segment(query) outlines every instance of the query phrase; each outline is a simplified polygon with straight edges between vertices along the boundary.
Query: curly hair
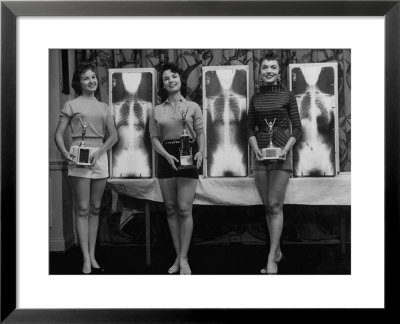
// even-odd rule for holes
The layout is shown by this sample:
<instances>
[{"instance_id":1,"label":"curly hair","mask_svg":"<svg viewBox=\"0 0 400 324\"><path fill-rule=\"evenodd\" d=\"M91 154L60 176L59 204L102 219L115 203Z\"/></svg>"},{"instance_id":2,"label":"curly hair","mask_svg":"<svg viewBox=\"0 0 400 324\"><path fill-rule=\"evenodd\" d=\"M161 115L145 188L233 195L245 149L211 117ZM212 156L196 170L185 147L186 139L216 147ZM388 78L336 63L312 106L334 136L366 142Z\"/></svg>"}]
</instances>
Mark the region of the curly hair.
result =
<instances>
[{"instance_id":1,"label":"curly hair","mask_svg":"<svg viewBox=\"0 0 400 324\"><path fill-rule=\"evenodd\" d=\"M259 64L260 62L260 68L261 66L263 61L266 60L271 61L275 60L277 61L279 66L280 66L280 62L279 58L277 54L270 50L260 59Z\"/></svg>"},{"instance_id":2,"label":"curly hair","mask_svg":"<svg viewBox=\"0 0 400 324\"><path fill-rule=\"evenodd\" d=\"M85 73L86 71L91 70L95 73L95 64L91 62L81 62L77 67L73 75L71 86L74 90L77 95L81 95L82 94L82 90L80 81L81 75Z\"/></svg>"},{"instance_id":3,"label":"curly hair","mask_svg":"<svg viewBox=\"0 0 400 324\"><path fill-rule=\"evenodd\" d=\"M161 68L159 73L158 84L158 94L162 102L164 102L168 97L168 93L166 89L164 88L163 77L163 73L168 70L169 70L173 73L177 73L179 76L181 80L181 89L180 89L182 97L186 97L187 93L187 88L185 80L184 81L182 77L183 71L178 68L175 64L169 63L165 63Z\"/></svg>"}]
</instances>

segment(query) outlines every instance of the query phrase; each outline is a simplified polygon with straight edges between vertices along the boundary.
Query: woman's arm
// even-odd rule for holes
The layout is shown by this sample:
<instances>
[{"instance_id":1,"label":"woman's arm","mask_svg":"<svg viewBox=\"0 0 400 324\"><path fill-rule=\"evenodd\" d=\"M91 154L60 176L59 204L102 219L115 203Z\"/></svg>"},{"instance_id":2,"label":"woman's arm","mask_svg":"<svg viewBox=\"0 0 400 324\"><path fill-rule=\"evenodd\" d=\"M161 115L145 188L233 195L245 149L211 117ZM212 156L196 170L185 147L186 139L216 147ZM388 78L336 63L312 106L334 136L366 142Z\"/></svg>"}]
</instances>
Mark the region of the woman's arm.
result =
<instances>
[{"instance_id":1,"label":"woman's arm","mask_svg":"<svg viewBox=\"0 0 400 324\"><path fill-rule=\"evenodd\" d=\"M106 131L108 135L105 142L103 144L99 149L97 152L99 152L99 156L100 155L104 152L110 149L117 143L118 139L118 137L116 129L112 118L108 118L106 124Z\"/></svg>"},{"instance_id":2,"label":"woman's arm","mask_svg":"<svg viewBox=\"0 0 400 324\"><path fill-rule=\"evenodd\" d=\"M289 152L292 147L295 143L296 141L295 137L291 136L287 142L284 148L281 152L281 156L283 156L288 152Z\"/></svg>"},{"instance_id":3,"label":"woman's arm","mask_svg":"<svg viewBox=\"0 0 400 324\"><path fill-rule=\"evenodd\" d=\"M255 109L253 101L253 96L250 101L246 125L247 129L247 135L249 142L249 143L253 150L256 155L257 160L262 158L262 154L258 146L257 141L255 135L255 128L256 124L255 117Z\"/></svg>"},{"instance_id":4,"label":"woman's arm","mask_svg":"<svg viewBox=\"0 0 400 324\"><path fill-rule=\"evenodd\" d=\"M256 155L257 160L262 158L262 154L259 148L257 143L256 138L255 136L251 136L249 139L249 143L253 150Z\"/></svg>"},{"instance_id":5,"label":"woman's arm","mask_svg":"<svg viewBox=\"0 0 400 324\"><path fill-rule=\"evenodd\" d=\"M298 109L297 102L295 95L292 93L290 93L289 102L289 115L292 127L292 133L284 148L281 155L285 155L292 147L299 138L302 132L302 128L300 116Z\"/></svg>"},{"instance_id":6,"label":"woman's arm","mask_svg":"<svg viewBox=\"0 0 400 324\"><path fill-rule=\"evenodd\" d=\"M162 145L159 137L157 136L153 136L155 137L151 137L151 139L152 145L156 152L157 152L165 158L169 163L172 167L174 169L177 171L178 170L175 165L175 162L173 161L179 162L179 160L172 155L167 152Z\"/></svg>"},{"instance_id":7,"label":"woman's arm","mask_svg":"<svg viewBox=\"0 0 400 324\"><path fill-rule=\"evenodd\" d=\"M197 162L197 168L200 168L201 165L204 157L205 147L205 138L204 131L202 128L201 130L196 132L197 139L199 148L199 150L196 154L194 158Z\"/></svg>"},{"instance_id":8,"label":"woman's arm","mask_svg":"<svg viewBox=\"0 0 400 324\"><path fill-rule=\"evenodd\" d=\"M302 126L298 107L296 98L294 94L290 92L289 107L289 115L292 127L292 131L291 138L292 136L296 142L299 139L302 132Z\"/></svg>"},{"instance_id":9,"label":"woman's arm","mask_svg":"<svg viewBox=\"0 0 400 324\"><path fill-rule=\"evenodd\" d=\"M56 145L58 149L66 160L69 165L73 165L77 163L73 160L74 156L70 154L67 150L65 146L64 140L64 136L66 129L68 125L68 121L60 120L57 126L54 137Z\"/></svg>"},{"instance_id":10,"label":"woman's arm","mask_svg":"<svg viewBox=\"0 0 400 324\"><path fill-rule=\"evenodd\" d=\"M106 140L103 144L97 151L92 154L92 164L95 164L99 156L100 156L105 152L110 149L117 143L118 139L117 131L116 130L113 119L111 115L108 115L106 121L106 130L107 136Z\"/></svg>"}]
</instances>

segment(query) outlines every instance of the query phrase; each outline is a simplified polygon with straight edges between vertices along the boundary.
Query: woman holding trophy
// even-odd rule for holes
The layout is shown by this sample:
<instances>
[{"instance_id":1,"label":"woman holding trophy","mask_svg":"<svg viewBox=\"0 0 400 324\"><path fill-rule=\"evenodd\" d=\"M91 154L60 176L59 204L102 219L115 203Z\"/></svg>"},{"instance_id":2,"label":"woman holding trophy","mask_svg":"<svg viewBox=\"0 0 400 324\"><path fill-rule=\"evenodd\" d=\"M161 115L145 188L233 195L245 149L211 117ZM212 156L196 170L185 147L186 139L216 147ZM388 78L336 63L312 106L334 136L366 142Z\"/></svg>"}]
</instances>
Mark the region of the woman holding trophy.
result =
<instances>
[{"instance_id":1,"label":"woman holding trophy","mask_svg":"<svg viewBox=\"0 0 400 324\"><path fill-rule=\"evenodd\" d=\"M68 163L68 175L71 180L75 207L78 238L83 257L83 263L82 274L104 271L97 262L95 256L95 249L98 229L100 205L108 176L108 161L107 152L117 141L117 134L113 120L107 104L98 101L95 97L95 92L98 86L98 82L95 72L95 66L90 63L81 63L74 73L71 85L77 96L74 100L67 101L61 111L59 121L55 134L55 141L59 150ZM64 141L64 134L69 125L72 142L69 152L66 148Z\"/></svg>"},{"instance_id":2,"label":"woman holding trophy","mask_svg":"<svg viewBox=\"0 0 400 324\"><path fill-rule=\"evenodd\" d=\"M181 72L175 65L167 63L160 70L158 85L160 98L163 104L155 106L150 116L150 134L153 147L158 154L157 176L166 210L168 223L176 257L175 261L168 270L169 274L179 273L183 275L190 275L191 271L188 261L188 253L193 229L192 208L198 181L198 170L202 164L205 141L203 127L203 121L201 108L196 103L186 100L186 85L181 77Z\"/></svg>"},{"instance_id":3,"label":"woman holding trophy","mask_svg":"<svg viewBox=\"0 0 400 324\"><path fill-rule=\"evenodd\" d=\"M260 88L260 92L253 95L250 102L247 123L247 133L250 144L256 156L255 167L255 184L266 210L266 219L268 227L270 240L270 247L266 266L259 271L263 274L278 274L278 263L282 258L280 243L283 225L283 206L286 190L292 170L291 148L300 136L302 128L297 103L294 94L283 87L280 82L280 69L278 58L273 52L269 52L260 62L260 78L263 84Z\"/></svg>"}]
</instances>

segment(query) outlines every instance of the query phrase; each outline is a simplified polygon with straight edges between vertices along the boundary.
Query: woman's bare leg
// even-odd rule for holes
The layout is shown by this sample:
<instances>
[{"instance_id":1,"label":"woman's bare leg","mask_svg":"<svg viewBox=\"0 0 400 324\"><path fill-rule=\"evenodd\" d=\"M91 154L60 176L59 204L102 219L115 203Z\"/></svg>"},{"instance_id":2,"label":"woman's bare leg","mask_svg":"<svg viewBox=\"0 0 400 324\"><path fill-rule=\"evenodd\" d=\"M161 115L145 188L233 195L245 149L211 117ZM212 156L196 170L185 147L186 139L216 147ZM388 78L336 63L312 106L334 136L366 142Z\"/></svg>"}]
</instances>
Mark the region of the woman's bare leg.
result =
<instances>
[{"instance_id":1,"label":"woman's bare leg","mask_svg":"<svg viewBox=\"0 0 400 324\"><path fill-rule=\"evenodd\" d=\"M89 254L92 267L96 268L100 268L100 267L96 260L95 255L95 250L98 231L99 219L99 215L101 203L106 183L106 179L91 179L90 205L89 224Z\"/></svg>"},{"instance_id":2,"label":"woman's bare leg","mask_svg":"<svg viewBox=\"0 0 400 324\"><path fill-rule=\"evenodd\" d=\"M290 175L290 171L280 170L269 171L269 199L268 197L269 205L269 222L270 244L270 249L268 257L267 269L267 273L277 273L277 259L280 255L280 242L283 226L283 206L286 190Z\"/></svg>"},{"instance_id":3,"label":"woman's bare leg","mask_svg":"<svg viewBox=\"0 0 400 324\"><path fill-rule=\"evenodd\" d=\"M176 178L167 178L163 179L159 179L159 183L165 207L167 215L167 219L174 249L176 253L176 258L173 264L168 271L170 273L175 273L179 271L180 246L179 227L179 221L177 199L177 183Z\"/></svg>"},{"instance_id":4,"label":"woman's bare leg","mask_svg":"<svg viewBox=\"0 0 400 324\"><path fill-rule=\"evenodd\" d=\"M82 252L83 260L83 264L82 273L91 273L91 265L89 251L89 224L88 217L89 219L90 197L90 183L91 179L84 178L80 177L70 177L73 189L75 203L76 217L77 215L76 224L79 244Z\"/></svg>"},{"instance_id":5,"label":"woman's bare leg","mask_svg":"<svg viewBox=\"0 0 400 324\"><path fill-rule=\"evenodd\" d=\"M192 274L188 262L188 252L192 235L193 229L193 224L192 209L198 180L196 179L179 177L177 180L177 187L178 195L177 195L180 232L180 240L181 244L180 249L180 274Z\"/></svg>"}]
</instances>

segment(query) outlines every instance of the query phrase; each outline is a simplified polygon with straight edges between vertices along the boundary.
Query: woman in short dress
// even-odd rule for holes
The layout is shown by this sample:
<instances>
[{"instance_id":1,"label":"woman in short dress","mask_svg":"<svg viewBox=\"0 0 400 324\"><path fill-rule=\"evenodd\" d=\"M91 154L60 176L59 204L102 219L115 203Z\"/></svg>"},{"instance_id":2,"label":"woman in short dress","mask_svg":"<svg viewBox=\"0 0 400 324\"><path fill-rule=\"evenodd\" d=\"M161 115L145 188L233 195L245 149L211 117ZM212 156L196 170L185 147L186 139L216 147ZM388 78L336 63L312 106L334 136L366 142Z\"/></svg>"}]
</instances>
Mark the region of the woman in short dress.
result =
<instances>
[{"instance_id":1,"label":"woman in short dress","mask_svg":"<svg viewBox=\"0 0 400 324\"><path fill-rule=\"evenodd\" d=\"M68 175L71 181L74 200L75 211L77 216L76 223L78 238L83 257L82 273L87 274L104 271L95 259L95 250L101 201L108 176L108 161L107 152L117 141L117 134L113 120L107 104L98 101L95 96L95 92L98 86L98 81L94 70L95 66L90 63L81 63L73 74L72 86L78 96L74 99L66 102L61 111L57 128L55 134L56 145L68 164ZM82 131L85 127L85 138L84 143L86 147L96 147L90 158L91 165L85 166L77 165L75 156L67 150L64 141L64 133L69 125L72 138L71 147L80 145L82 138Z\"/></svg>"},{"instance_id":2,"label":"woman in short dress","mask_svg":"<svg viewBox=\"0 0 400 324\"><path fill-rule=\"evenodd\" d=\"M163 103L154 107L150 117L150 134L153 147L158 154L157 176L166 210L168 223L173 244L176 254L175 260L168 270L169 274L179 273L183 275L190 275L191 271L188 261L188 253L193 229L192 208L198 181L198 169L202 164L205 141L204 137L202 111L196 103L186 100L186 86L183 81L181 72L174 64L165 64L161 69L159 76L159 94ZM193 152L195 168L179 170L178 168L180 162L179 157L180 137L183 131L184 120L187 131L193 143Z\"/></svg>"},{"instance_id":3,"label":"woman in short dress","mask_svg":"<svg viewBox=\"0 0 400 324\"><path fill-rule=\"evenodd\" d=\"M282 258L282 252L280 246L280 241L283 225L283 206L286 190L292 170L291 149L300 136L302 128L296 99L293 93L283 87L280 82L280 68L278 58L274 53L270 52L260 61L260 76L263 83L258 93L254 94L250 101L247 124L247 131L250 144L256 156L255 167L255 184L266 210L266 219L269 231L270 247L266 265L261 270L261 274L278 274L278 263ZM262 160L262 149L268 147L270 142L269 125L273 125L272 142L274 146L282 148L281 156L287 155L285 160ZM290 133L290 122L292 128Z\"/></svg>"}]
</instances>

